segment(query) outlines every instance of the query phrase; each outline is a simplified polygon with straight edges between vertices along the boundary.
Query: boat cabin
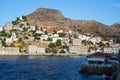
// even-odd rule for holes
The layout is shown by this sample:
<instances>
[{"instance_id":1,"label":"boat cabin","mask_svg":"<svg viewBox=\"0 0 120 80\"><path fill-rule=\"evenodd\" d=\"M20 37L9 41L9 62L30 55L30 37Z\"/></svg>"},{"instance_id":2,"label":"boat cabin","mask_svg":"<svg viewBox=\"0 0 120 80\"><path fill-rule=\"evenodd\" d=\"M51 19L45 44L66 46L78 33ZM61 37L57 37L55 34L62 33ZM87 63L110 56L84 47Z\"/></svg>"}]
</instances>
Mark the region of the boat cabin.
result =
<instances>
[{"instance_id":1,"label":"boat cabin","mask_svg":"<svg viewBox=\"0 0 120 80\"><path fill-rule=\"evenodd\" d=\"M97 52L93 54L88 56L87 61L88 59L88 64L96 64L101 65L102 64L106 64L108 59L108 54L100 52Z\"/></svg>"}]
</instances>

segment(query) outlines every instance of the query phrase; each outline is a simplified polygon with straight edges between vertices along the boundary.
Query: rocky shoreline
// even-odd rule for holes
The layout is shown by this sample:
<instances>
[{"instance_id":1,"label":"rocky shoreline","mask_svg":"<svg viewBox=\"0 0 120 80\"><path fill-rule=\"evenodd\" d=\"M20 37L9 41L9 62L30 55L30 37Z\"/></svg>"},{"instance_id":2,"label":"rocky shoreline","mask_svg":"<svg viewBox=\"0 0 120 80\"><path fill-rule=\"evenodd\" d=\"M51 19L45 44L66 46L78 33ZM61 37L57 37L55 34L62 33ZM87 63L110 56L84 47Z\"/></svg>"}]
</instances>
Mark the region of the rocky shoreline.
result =
<instances>
[{"instance_id":1,"label":"rocky shoreline","mask_svg":"<svg viewBox=\"0 0 120 80\"><path fill-rule=\"evenodd\" d=\"M11 53L5 54L1 53L3 54L0 54L0 56L79 56L86 57L88 55L75 54L57 54L49 53L45 53L41 54L43 53L39 54L34 54L22 53L18 53L14 54L16 53Z\"/></svg>"}]
</instances>

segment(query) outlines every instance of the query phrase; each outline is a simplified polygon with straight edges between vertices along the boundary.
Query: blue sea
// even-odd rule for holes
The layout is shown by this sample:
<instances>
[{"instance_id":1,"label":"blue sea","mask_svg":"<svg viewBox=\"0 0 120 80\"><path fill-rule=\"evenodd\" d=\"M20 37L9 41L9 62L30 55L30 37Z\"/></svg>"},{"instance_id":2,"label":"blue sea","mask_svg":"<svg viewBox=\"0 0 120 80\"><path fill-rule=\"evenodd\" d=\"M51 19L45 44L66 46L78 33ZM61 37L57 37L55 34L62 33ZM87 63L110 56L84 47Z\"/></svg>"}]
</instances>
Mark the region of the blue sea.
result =
<instances>
[{"instance_id":1,"label":"blue sea","mask_svg":"<svg viewBox=\"0 0 120 80\"><path fill-rule=\"evenodd\" d=\"M42 56L4 56L0 57L0 80L105 80L105 77L97 75L89 74L84 74L79 72L81 67L81 64L86 61L86 58L82 57L62 57L48 56L50 57Z\"/></svg>"}]
</instances>

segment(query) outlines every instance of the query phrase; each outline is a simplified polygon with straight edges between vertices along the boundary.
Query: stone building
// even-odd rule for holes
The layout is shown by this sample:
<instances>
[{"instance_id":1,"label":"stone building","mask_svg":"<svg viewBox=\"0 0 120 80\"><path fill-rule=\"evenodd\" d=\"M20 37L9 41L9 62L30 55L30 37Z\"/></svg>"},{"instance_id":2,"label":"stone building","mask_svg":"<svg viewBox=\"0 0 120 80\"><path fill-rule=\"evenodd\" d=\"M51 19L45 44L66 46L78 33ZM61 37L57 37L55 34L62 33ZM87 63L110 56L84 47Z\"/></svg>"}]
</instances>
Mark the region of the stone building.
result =
<instances>
[{"instance_id":1,"label":"stone building","mask_svg":"<svg viewBox=\"0 0 120 80\"><path fill-rule=\"evenodd\" d=\"M0 47L0 54L18 54L19 52L19 48L17 47Z\"/></svg>"},{"instance_id":2,"label":"stone building","mask_svg":"<svg viewBox=\"0 0 120 80\"><path fill-rule=\"evenodd\" d=\"M39 47L31 45L28 45L26 48L26 52L30 54L44 54L45 52L45 48L43 47Z\"/></svg>"},{"instance_id":3,"label":"stone building","mask_svg":"<svg viewBox=\"0 0 120 80\"><path fill-rule=\"evenodd\" d=\"M88 47L80 46L74 45L70 45L69 48L69 53L72 54L76 54L87 55L88 53Z\"/></svg>"}]
</instances>

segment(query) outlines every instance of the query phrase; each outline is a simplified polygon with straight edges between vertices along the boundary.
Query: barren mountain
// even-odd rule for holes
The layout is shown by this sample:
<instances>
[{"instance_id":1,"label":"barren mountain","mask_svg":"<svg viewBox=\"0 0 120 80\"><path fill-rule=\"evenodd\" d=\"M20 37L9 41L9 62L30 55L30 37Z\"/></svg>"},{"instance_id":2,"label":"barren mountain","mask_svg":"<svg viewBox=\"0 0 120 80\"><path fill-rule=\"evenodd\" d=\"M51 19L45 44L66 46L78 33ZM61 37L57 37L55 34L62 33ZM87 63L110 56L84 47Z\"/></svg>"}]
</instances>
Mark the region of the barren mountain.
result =
<instances>
[{"instance_id":1,"label":"barren mountain","mask_svg":"<svg viewBox=\"0 0 120 80\"><path fill-rule=\"evenodd\" d=\"M111 25L111 27L119 28L120 30L120 22L118 23L114 23L116 24Z\"/></svg>"},{"instance_id":2,"label":"barren mountain","mask_svg":"<svg viewBox=\"0 0 120 80\"><path fill-rule=\"evenodd\" d=\"M73 30L78 31L81 33L90 33L96 36L111 37L119 36L120 31L120 27L119 29L115 27L111 27L107 25L101 23L94 20L72 20L74 19L65 18L59 10L50 9L42 8L38 8L36 11L28 15L27 14L28 22L28 23L36 25L40 27L45 27L45 26L49 27L53 28L51 27L56 27L56 25L59 29L60 27L69 28Z\"/></svg>"}]
</instances>

